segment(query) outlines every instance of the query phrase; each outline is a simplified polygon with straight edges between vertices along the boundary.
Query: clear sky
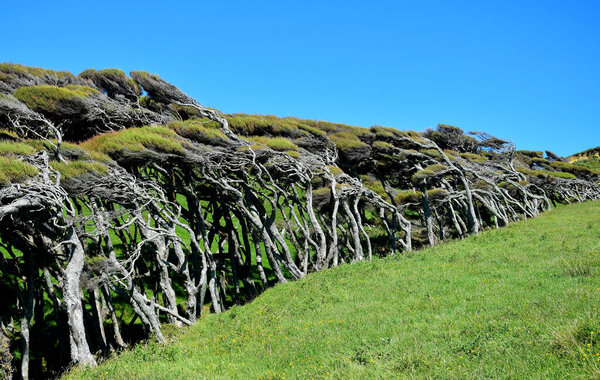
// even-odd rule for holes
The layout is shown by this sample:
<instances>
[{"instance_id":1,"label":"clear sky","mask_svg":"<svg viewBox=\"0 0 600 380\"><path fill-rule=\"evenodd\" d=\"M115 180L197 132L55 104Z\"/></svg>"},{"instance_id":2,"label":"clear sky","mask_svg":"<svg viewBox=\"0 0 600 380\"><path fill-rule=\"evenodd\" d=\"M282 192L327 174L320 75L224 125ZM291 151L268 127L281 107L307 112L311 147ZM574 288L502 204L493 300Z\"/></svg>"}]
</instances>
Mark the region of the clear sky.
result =
<instances>
[{"instance_id":1,"label":"clear sky","mask_svg":"<svg viewBox=\"0 0 600 380\"><path fill-rule=\"evenodd\" d=\"M0 1L2 38L0 60L78 73L87 68L117 67L126 70L146 70L160 75L206 105L228 112L258 113L326 120L368 127L375 124L422 131L439 123L455 125L465 130L481 130L516 142L519 149L549 149L562 156L600 145L600 1L595 0L411 1L188 1Z\"/></svg>"}]
</instances>

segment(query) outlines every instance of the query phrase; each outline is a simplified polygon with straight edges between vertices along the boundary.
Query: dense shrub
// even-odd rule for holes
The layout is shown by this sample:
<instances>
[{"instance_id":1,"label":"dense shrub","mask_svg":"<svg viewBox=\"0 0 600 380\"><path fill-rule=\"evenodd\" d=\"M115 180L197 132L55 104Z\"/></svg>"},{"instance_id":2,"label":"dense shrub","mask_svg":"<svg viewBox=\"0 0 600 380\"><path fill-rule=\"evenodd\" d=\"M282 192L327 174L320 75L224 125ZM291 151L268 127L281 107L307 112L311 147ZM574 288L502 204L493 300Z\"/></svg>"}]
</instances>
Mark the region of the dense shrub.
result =
<instances>
[{"instance_id":1,"label":"dense shrub","mask_svg":"<svg viewBox=\"0 0 600 380\"><path fill-rule=\"evenodd\" d=\"M108 167L100 163L95 162L83 161L64 162L53 161L51 164L52 168L60 173L62 177L62 179L67 180L75 177L79 177L83 175L92 173L99 175L103 175L108 173Z\"/></svg>"},{"instance_id":2,"label":"dense shrub","mask_svg":"<svg viewBox=\"0 0 600 380\"><path fill-rule=\"evenodd\" d=\"M38 86L22 87L16 90L13 94L17 99L24 103L33 110L47 114L63 117L71 116L83 113L87 109L83 99L92 94L97 93L97 90L84 86L73 86L61 87L45 85Z\"/></svg>"},{"instance_id":3,"label":"dense shrub","mask_svg":"<svg viewBox=\"0 0 600 380\"><path fill-rule=\"evenodd\" d=\"M181 136L197 142L212 144L218 144L227 139L224 133L220 130L220 126L216 123L212 122L207 122L207 120L197 119L191 119L193 120L181 121L175 121L167 124L167 128L174 130L177 134Z\"/></svg>"},{"instance_id":4,"label":"dense shrub","mask_svg":"<svg viewBox=\"0 0 600 380\"><path fill-rule=\"evenodd\" d=\"M105 69L97 71L93 69L88 69L79 74L79 77L90 80L98 87L104 90L107 94L109 96L114 98L117 95L121 95L127 98L135 100L142 94L141 87L132 79L128 77L122 70L116 69Z\"/></svg>"},{"instance_id":5,"label":"dense shrub","mask_svg":"<svg viewBox=\"0 0 600 380\"><path fill-rule=\"evenodd\" d=\"M427 167L416 172L411 178L412 182L416 183L420 182L425 179L433 177L449 169L445 166L440 164L434 164Z\"/></svg>"},{"instance_id":6,"label":"dense shrub","mask_svg":"<svg viewBox=\"0 0 600 380\"><path fill-rule=\"evenodd\" d=\"M600 171L585 166L575 165L559 161L553 161L550 165L554 168L567 173L571 173L577 177L586 178L591 178L600 175Z\"/></svg>"},{"instance_id":7,"label":"dense shrub","mask_svg":"<svg viewBox=\"0 0 600 380\"><path fill-rule=\"evenodd\" d=\"M344 152L347 152L353 149L368 148L368 145L362 142L356 135L349 132L339 132L333 134L329 136L330 138L335 144L338 149Z\"/></svg>"},{"instance_id":8,"label":"dense shrub","mask_svg":"<svg viewBox=\"0 0 600 380\"><path fill-rule=\"evenodd\" d=\"M394 195L394 201L398 204L414 203L418 203L421 202L422 198L422 194L419 192L408 190L410 191L401 191Z\"/></svg>"},{"instance_id":9,"label":"dense shrub","mask_svg":"<svg viewBox=\"0 0 600 380\"><path fill-rule=\"evenodd\" d=\"M274 150L279 151L297 151L298 147L295 143L288 139L284 137L275 137L257 136L253 136L248 138L248 140L255 142L268 147Z\"/></svg>"},{"instance_id":10,"label":"dense shrub","mask_svg":"<svg viewBox=\"0 0 600 380\"><path fill-rule=\"evenodd\" d=\"M569 179L573 179L577 177L571 173L561 172L542 170L531 170L523 168L517 168L517 172L518 171L528 176L533 177L540 177L542 178L546 176L551 176L559 178Z\"/></svg>"},{"instance_id":11,"label":"dense shrub","mask_svg":"<svg viewBox=\"0 0 600 380\"><path fill-rule=\"evenodd\" d=\"M167 153L180 154L183 150L181 143L176 137L176 133L172 130L164 127L144 127L140 128L132 128L122 131L106 133L95 137L82 144L83 147L89 150L96 151L110 155L114 155L128 151L133 152L139 152L148 149L163 153Z\"/></svg>"},{"instance_id":12,"label":"dense shrub","mask_svg":"<svg viewBox=\"0 0 600 380\"><path fill-rule=\"evenodd\" d=\"M35 153L37 150L31 145L27 143L7 141L0 141L0 155L5 155L9 154L18 155L27 155Z\"/></svg>"},{"instance_id":13,"label":"dense shrub","mask_svg":"<svg viewBox=\"0 0 600 380\"><path fill-rule=\"evenodd\" d=\"M5 186L14 183L24 182L23 181L36 175L38 171L35 167L16 158L0 156L0 185Z\"/></svg>"},{"instance_id":14,"label":"dense shrub","mask_svg":"<svg viewBox=\"0 0 600 380\"><path fill-rule=\"evenodd\" d=\"M532 158L534 157L539 158L543 158L543 152L539 151L521 150L517 151L517 153L519 153L525 156Z\"/></svg>"},{"instance_id":15,"label":"dense shrub","mask_svg":"<svg viewBox=\"0 0 600 380\"><path fill-rule=\"evenodd\" d=\"M580 160L573 162L574 165L585 167L589 169L598 170L600 170L600 157L598 156L592 156L586 159Z\"/></svg>"},{"instance_id":16,"label":"dense shrub","mask_svg":"<svg viewBox=\"0 0 600 380\"><path fill-rule=\"evenodd\" d=\"M0 63L0 73L9 74L32 75L32 76L41 77L48 75L49 76L55 76L59 78L70 77L74 77L71 73L64 71L56 71L42 68L26 66L18 64L8 63Z\"/></svg>"},{"instance_id":17,"label":"dense shrub","mask_svg":"<svg viewBox=\"0 0 600 380\"><path fill-rule=\"evenodd\" d=\"M473 162L479 162L479 163L488 161L487 157L486 157L482 155L471 153L459 153L460 157L464 158L465 160Z\"/></svg>"},{"instance_id":18,"label":"dense shrub","mask_svg":"<svg viewBox=\"0 0 600 380\"><path fill-rule=\"evenodd\" d=\"M383 141L375 141L372 145L372 146L374 150L383 152L394 151L395 149L394 145L391 144Z\"/></svg>"},{"instance_id":19,"label":"dense shrub","mask_svg":"<svg viewBox=\"0 0 600 380\"><path fill-rule=\"evenodd\" d=\"M433 141L442 149L450 149L462 153L467 152L476 153L478 150L478 141L472 137L464 135L463 129L453 126L439 123L435 130L429 129L424 132L423 136Z\"/></svg>"}]
</instances>

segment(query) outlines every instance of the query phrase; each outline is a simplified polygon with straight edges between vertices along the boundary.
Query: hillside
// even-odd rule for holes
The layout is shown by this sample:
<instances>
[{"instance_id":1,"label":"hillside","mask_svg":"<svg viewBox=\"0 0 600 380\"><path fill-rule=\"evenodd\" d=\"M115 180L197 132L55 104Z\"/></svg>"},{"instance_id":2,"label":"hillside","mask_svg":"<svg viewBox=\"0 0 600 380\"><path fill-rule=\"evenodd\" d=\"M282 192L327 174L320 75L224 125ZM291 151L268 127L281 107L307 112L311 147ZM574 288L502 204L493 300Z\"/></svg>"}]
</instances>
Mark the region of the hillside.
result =
<instances>
[{"instance_id":1,"label":"hillside","mask_svg":"<svg viewBox=\"0 0 600 380\"><path fill-rule=\"evenodd\" d=\"M368 128L332 122L267 115L227 114L205 106L156 74L140 71L125 73L118 69L88 69L76 75L68 72L5 63L0 66L0 293L0 375L51 377L73 364L94 366L100 360L150 337L162 343L167 341L164 324L180 327L192 325L201 317L248 303L267 289L338 266L407 253L539 216L554 206L600 199L600 170L568 163L550 152L520 150L508 140L479 131L466 132L455 126L441 124L421 132L374 125Z\"/></svg>"},{"instance_id":2,"label":"hillside","mask_svg":"<svg viewBox=\"0 0 600 380\"><path fill-rule=\"evenodd\" d=\"M587 378L600 376L600 265L598 230L600 222L600 201L558 208L537 219L514 223L505 228L421 251L333 269L268 290L251 304L207 317L182 333L176 333L172 344L162 345L151 343L120 355L93 369L71 373L67 378L237 379L330 378L392 378L403 377L436 378Z\"/></svg>"},{"instance_id":3,"label":"hillside","mask_svg":"<svg viewBox=\"0 0 600 380\"><path fill-rule=\"evenodd\" d=\"M596 170L600 170L600 147L595 147L597 148L592 148L576 154L572 155L567 158L570 163L586 167L592 169Z\"/></svg>"}]
</instances>

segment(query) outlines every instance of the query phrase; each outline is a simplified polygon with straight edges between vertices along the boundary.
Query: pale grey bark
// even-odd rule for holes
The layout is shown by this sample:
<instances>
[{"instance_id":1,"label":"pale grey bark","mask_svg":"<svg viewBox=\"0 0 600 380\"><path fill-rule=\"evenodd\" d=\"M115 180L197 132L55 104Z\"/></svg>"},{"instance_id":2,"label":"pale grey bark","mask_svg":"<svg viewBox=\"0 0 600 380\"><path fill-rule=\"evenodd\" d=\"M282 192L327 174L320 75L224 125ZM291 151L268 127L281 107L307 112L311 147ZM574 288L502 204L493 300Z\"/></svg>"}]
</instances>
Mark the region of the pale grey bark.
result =
<instances>
[{"instance_id":1,"label":"pale grey bark","mask_svg":"<svg viewBox=\"0 0 600 380\"><path fill-rule=\"evenodd\" d=\"M96 361L90 350L86 336L86 332L83 319L83 308L81 300L80 277L83 269L85 253L74 228L70 228L67 238L63 243L70 246L70 259L65 271L65 277L63 289L63 296L68 318L68 324L70 332L71 346L71 357L74 363L86 365L96 365Z\"/></svg>"}]
</instances>

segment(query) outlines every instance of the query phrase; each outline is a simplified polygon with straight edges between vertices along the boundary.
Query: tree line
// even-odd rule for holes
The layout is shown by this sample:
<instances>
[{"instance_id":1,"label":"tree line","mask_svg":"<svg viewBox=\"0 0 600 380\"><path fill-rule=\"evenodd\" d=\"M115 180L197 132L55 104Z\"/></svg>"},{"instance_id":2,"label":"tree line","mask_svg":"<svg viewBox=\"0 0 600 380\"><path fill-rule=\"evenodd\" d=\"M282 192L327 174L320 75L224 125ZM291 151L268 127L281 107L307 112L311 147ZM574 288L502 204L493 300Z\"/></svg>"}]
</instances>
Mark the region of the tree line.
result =
<instances>
[{"instance_id":1,"label":"tree line","mask_svg":"<svg viewBox=\"0 0 600 380\"><path fill-rule=\"evenodd\" d=\"M555 204L599 198L598 171L570 164L556 155L519 151L508 141L480 132L465 133L457 127L442 125L422 133L377 126L362 128L321 121L239 114L226 115L204 106L156 75L143 72L124 73L118 69L87 70L78 75L11 64L0 64L0 290L4 296L0 310L0 373L4 376L52 376L72 364L95 365L97 360L149 336L164 343L164 324L190 325L209 310L218 314L232 305L249 302L268 287L334 266L405 252L535 216Z\"/></svg>"}]
</instances>

